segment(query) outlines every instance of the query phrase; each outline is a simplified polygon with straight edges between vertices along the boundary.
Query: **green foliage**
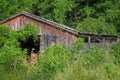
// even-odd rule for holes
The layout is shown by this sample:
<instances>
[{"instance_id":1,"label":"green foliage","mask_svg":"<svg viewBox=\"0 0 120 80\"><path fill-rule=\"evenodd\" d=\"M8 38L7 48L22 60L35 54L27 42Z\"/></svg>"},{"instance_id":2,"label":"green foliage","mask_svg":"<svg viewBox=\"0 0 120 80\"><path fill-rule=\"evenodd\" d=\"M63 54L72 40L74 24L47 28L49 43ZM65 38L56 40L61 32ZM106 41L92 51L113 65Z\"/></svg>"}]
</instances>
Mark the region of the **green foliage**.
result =
<instances>
[{"instance_id":1,"label":"green foliage","mask_svg":"<svg viewBox=\"0 0 120 80\"><path fill-rule=\"evenodd\" d=\"M119 65L114 64L114 59L113 55L109 54L109 51L108 50L104 51L96 47L93 47L90 52L86 53L82 55L81 56L77 61L78 62L74 62L71 67L66 71L68 72L60 73L56 74L55 79L56 80L74 80L72 79L77 80L119 80L120 72Z\"/></svg>"},{"instance_id":2,"label":"green foliage","mask_svg":"<svg viewBox=\"0 0 120 80\"><path fill-rule=\"evenodd\" d=\"M39 59L38 62L37 69L38 67L37 71L40 73L37 75L40 75L41 79L45 80L49 80L52 79L53 76L57 74L56 73L60 72L64 72L68 70L67 69L71 66L70 63L71 65L75 57L75 55L70 52L65 46L60 45L56 45L53 47L48 47L46 51L42 54L41 54Z\"/></svg>"},{"instance_id":3,"label":"green foliage","mask_svg":"<svg viewBox=\"0 0 120 80\"><path fill-rule=\"evenodd\" d=\"M0 13L0 20L4 20L2 19L7 18L11 15L22 11L28 11L34 13L34 14L48 19L51 20L61 23L66 25L71 26L74 28L76 28L77 26L78 31L87 32L99 33L99 31L102 30L100 33L107 34L114 34L117 32L118 35L120 32L120 27L119 29L120 22L119 18L120 14L120 0L96 0L98 1L92 0L60 0L62 1L56 0L25 0L27 1L21 0L22 1L16 0L3 0L5 1L0 1L0 8L1 6ZM98 17L102 17L103 19L100 18ZM85 28L86 28L86 30L82 29Z\"/></svg>"},{"instance_id":4,"label":"green foliage","mask_svg":"<svg viewBox=\"0 0 120 80\"><path fill-rule=\"evenodd\" d=\"M26 42L29 37L30 37L36 41L38 38L37 34L38 36L39 31L33 24L26 25L23 29L22 29L18 31L12 31L10 28L3 25L0 25L0 80L33 80L119 80L120 78L120 68L119 70L120 64L120 42L116 43L112 48L105 50L105 51L96 47L92 47L90 51L84 52L76 61L76 56L77 58L80 53L79 53L83 48L83 40L81 39L77 39L73 46L73 50L72 52L65 47L60 45L56 45L52 47L47 48L45 52L42 55L41 53L38 62L35 66L25 66L23 63L23 57L26 53L26 50L22 51L20 47L20 43L19 40L25 42ZM16 0L1 0L0 3L0 20L2 20L9 17L14 14L23 11L28 11L33 13L39 16L71 26L81 32L105 34L120 34L120 19L119 21L120 15L120 0L60 0L62 1L56 0L20 0L22 1ZM76 53L78 54L73 54Z\"/></svg>"},{"instance_id":5,"label":"green foliage","mask_svg":"<svg viewBox=\"0 0 120 80\"><path fill-rule=\"evenodd\" d=\"M11 29L8 27L4 25L0 25L0 37L4 37L8 38L10 35Z\"/></svg>"},{"instance_id":6,"label":"green foliage","mask_svg":"<svg viewBox=\"0 0 120 80\"><path fill-rule=\"evenodd\" d=\"M6 39L8 39L10 37L11 29L8 27L4 25L0 25L0 46L1 46L5 43Z\"/></svg>"},{"instance_id":7,"label":"green foliage","mask_svg":"<svg viewBox=\"0 0 120 80\"><path fill-rule=\"evenodd\" d=\"M69 11L71 11L74 5L73 1L71 0L63 0L59 1L55 0L53 3L54 7L54 13L53 11L54 17L54 21L56 21L60 23L64 23L66 20L65 21L66 17L66 13ZM69 6L68 7L68 5L69 5Z\"/></svg>"},{"instance_id":8,"label":"green foliage","mask_svg":"<svg viewBox=\"0 0 120 80\"><path fill-rule=\"evenodd\" d=\"M23 68L23 70L25 66L23 62L23 58L27 53L27 51L25 50L21 51L23 50L21 49L19 40L23 41L27 41L28 38L32 36L34 40L38 40L38 35L37 37L38 31L38 29L33 24L29 24L25 26L25 28L19 31L13 31L8 27L1 25L0 26L0 38L1 42L0 43L2 43L5 45L1 47L0 50L0 71L18 70Z\"/></svg>"},{"instance_id":9,"label":"green foliage","mask_svg":"<svg viewBox=\"0 0 120 80\"><path fill-rule=\"evenodd\" d=\"M120 0L113 0L115 1L109 0L104 0L106 1L102 1L101 3L96 4L96 9L98 13L98 15L100 15L104 17L106 21L110 24L112 23L116 29L119 34L120 31L120 27L119 29L120 21L119 23L120 19L119 21L120 13L120 7L119 3L120 5Z\"/></svg>"},{"instance_id":10,"label":"green foliage","mask_svg":"<svg viewBox=\"0 0 120 80\"><path fill-rule=\"evenodd\" d=\"M75 54L76 52L78 55L83 48L84 46L84 42L83 44L84 41L83 38L77 38L75 42L73 44L73 50Z\"/></svg>"},{"instance_id":11,"label":"green foliage","mask_svg":"<svg viewBox=\"0 0 120 80\"><path fill-rule=\"evenodd\" d=\"M24 54L21 53L23 53L19 47L18 48L19 44L17 40L12 38L12 30L8 27L1 25L0 26L0 33L1 31L0 35L1 34L0 38L2 38L1 41L1 42L5 45L1 47L0 52L0 71L5 69L6 70L10 70L11 68L15 68L16 70L17 66L19 65L20 66L23 64L19 64L21 65L18 64L20 60L20 63L22 59L20 56ZM16 65L17 63L18 65Z\"/></svg>"},{"instance_id":12,"label":"green foliage","mask_svg":"<svg viewBox=\"0 0 120 80\"><path fill-rule=\"evenodd\" d=\"M4 1L1 0L0 3L0 20L2 20L9 17L14 14L22 11L29 11L34 3L37 1L35 0L20 0L22 1L16 0L2 0Z\"/></svg>"},{"instance_id":13,"label":"green foliage","mask_svg":"<svg viewBox=\"0 0 120 80\"><path fill-rule=\"evenodd\" d=\"M29 24L27 25L22 29L16 32L18 33L14 36L17 36L18 39L24 41L25 43L28 39L28 38L32 37L31 38L36 41L38 40L38 35L40 34L38 34L40 30L33 24Z\"/></svg>"},{"instance_id":14,"label":"green foliage","mask_svg":"<svg viewBox=\"0 0 120 80\"><path fill-rule=\"evenodd\" d=\"M115 57L115 62L116 64L120 64L120 42L118 42L112 47L111 52Z\"/></svg>"},{"instance_id":15,"label":"green foliage","mask_svg":"<svg viewBox=\"0 0 120 80\"><path fill-rule=\"evenodd\" d=\"M20 70L22 69L16 71L12 70L12 71L5 73L7 72L0 73L1 76L0 79L12 80L13 79L18 80L20 79L25 80L29 80L33 79L38 80L73 80L119 80L120 72L120 68L119 70L120 65L116 65L114 62L114 55L111 54L109 49L104 50L97 47L92 47L90 51L86 52L83 54L76 60L75 56L79 55L78 54L74 54L65 47L61 45L56 45L52 47L48 47L45 52L39 55L39 59L37 64L35 65L37 66L27 66L29 67L24 70ZM10 58L9 60L11 60Z\"/></svg>"},{"instance_id":16,"label":"green foliage","mask_svg":"<svg viewBox=\"0 0 120 80\"><path fill-rule=\"evenodd\" d=\"M104 51L100 49L97 47L95 47L93 46L90 51L87 52L82 56L80 60L85 60L83 61L84 63L82 64L86 66L84 67L88 67L92 65L93 67L95 65L96 67L96 65L104 62L105 55L104 57L105 54Z\"/></svg>"},{"instance_id":17,"label":"green foliage","mask_svg":"<svg viewBox=\"0 0 120 80\"><path fill-rule=\"evenodd\" d=\"M33 13L36 13L38 15L51 20L56 21L60 23L64 23L66 20L66 15L67 17L66 13L69 11L71 11L74 5L73 1L71 0L64 0L58 1L60 0L56 0L50 1L52 0L47 0L41 1L43 0L37 0L36 4L33 6Z\"/></svg>"},{"instance_id":18,"label":"green foliage","mask_svg":"<svg viewBox=\"0 0 120 80\"><path fill-rule=\"evenodd\" d=\"M76 30L81 31L79 32L84 32L89 33L87 32L91 33L102 34L116 34L116 30L114 26L106 22L105 22L104 18L102 19L88 18L78 24Z\"/></svg>"}]
</instances>

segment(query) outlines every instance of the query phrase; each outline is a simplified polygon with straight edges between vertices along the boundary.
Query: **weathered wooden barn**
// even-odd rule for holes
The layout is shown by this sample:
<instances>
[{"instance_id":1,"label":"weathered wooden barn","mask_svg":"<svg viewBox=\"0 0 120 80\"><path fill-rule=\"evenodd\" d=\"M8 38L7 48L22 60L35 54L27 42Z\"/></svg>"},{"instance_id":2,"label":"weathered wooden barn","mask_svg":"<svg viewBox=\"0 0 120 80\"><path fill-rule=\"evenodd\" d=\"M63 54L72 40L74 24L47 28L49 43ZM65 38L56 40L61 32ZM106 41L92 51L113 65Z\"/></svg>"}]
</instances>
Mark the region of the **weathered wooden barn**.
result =
<instances>
[{"instance_id":1,"label":"weathered wooden barn","mask_svg":"<svg viewBox=\"0 0 120 80\"><path fill-rule=\"evenodd\" d=\"M40 34L40 41L38 42L39 44L39 49L42 51L44 51L46 47L50 46L48 45L53 45L57 43L60 43L65 45L69 47L70 49L73 41L74 42L75 41L77 37L81 37L84 38L85 42L85 46L88 47L89 47L89 45L93 44L97 45L96 44L103 47L107 42L107 44L110 43L115 42L119 40L118 36L114 35L104 35L96 34L82 33L75 30L67 26L51 21L40 17L26 12L21 12L23 13L20 13L11 17L10 18L3 21L1 23L9 26L14 30L18 30L22 28L26 25L31 23L36 25L39 29L40 31L39 36ZM30 45L30 41L29 43L26 44ZM34 47L36 46L31 46Z\"/></svg>"},{"instance_id":2,"label":"weathered wooden barn","mask_svg":"<svg viewBox=\"0 0 120 80\"><path fill-rule=\"evenodd\" d=\"M39 28L40 32L39 34L40 36L39 49L42 51L44 51L46 47L50 45L54 45L55 43L59 43L64 44L69 47L71 47L72 42L75 40L78 35L77 31L76 31L73 29L64 25L60 24L57 23L46 19L42 18L26 12L21 12L23 13L20 13L11 17L10 18L3 21L1 23L9 26L14 30L18 30L24 27L25 25L30 24L34 24ZM30 42L28 42L29 47L30 46ZM33 45L32 47L34 47Z\"/></svg>"}]
</instances>

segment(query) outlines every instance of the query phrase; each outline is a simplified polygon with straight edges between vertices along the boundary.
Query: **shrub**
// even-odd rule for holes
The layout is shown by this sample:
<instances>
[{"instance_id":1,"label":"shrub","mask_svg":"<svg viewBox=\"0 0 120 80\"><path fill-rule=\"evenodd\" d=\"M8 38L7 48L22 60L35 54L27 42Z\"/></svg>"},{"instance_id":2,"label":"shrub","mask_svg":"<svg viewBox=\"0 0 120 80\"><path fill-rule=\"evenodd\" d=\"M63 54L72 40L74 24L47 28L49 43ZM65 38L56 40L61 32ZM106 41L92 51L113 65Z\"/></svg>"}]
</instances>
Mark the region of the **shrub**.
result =
<instances>
[{"instance_id":1,"label":"shrub","mask_svg":"<svg viewBox=\"0 0 120 80\"><path fill-rule=\"evenodd\" d=\"M48 47L44 53L40 55L40 57L38 61L37 68L39 69L36 71L39 71L40 77L41 79L46 80L52 79L53 76L57 74L56 73L60 72L64 72L68 70L67 69L72 65L69 64L72 64L75 57L74 58L74 54L71 53L65 46L59 45L58 44L53 47Z\"/></svg>"},{"instance_id":2,"label":"shrub","mask_svg":"<svg viewBox=\"0 0 120 80\"><path fill-rule=\"evenodd\" d=\"M33 24L30 24L26 25L24 29L18 31L14 31L10 29L10 28L3 25L0 25L0 45L3 44L5 44L1 47L0 48L0 71L4 72L8 72L16 70L25 70L26 68L26 67L23 62L23 57L27 54L27 50L23 50L21 49L19 39L23 41L27 41L28 37L31 37L32 36L34 40L37 40L38 38L38 29Z\"/></svg>"},{"instance_id":3,"label":"shrub","mask_svg":"<svg viewBox=\"0 0 120 80\"><path fill-rule=\"evenodd\" d=\"M120 64L120 42L116 42L115 45L112 46L111 51L111 55L112 53L114 57L115 55L115 62L116 64Z\"/></svg>"},{"instance_id":4,"label":"shrub","mask_svg":"<svg viewBox=\"0 0 120 80\"><path fill-rule=\"evenodd\" d=\"M71 63L72 66L68 68L69 69L65 72L62 72L55 75L54 78L56 80L119 80L120 72L119 65L114 64L114 57L110 54L108 50L104 51L103 50L96 47L94 47L91 49L92 50L82 55L81 56L78 60L78 61L73 63L72 65Z\"/></svg>"}]
</instances>

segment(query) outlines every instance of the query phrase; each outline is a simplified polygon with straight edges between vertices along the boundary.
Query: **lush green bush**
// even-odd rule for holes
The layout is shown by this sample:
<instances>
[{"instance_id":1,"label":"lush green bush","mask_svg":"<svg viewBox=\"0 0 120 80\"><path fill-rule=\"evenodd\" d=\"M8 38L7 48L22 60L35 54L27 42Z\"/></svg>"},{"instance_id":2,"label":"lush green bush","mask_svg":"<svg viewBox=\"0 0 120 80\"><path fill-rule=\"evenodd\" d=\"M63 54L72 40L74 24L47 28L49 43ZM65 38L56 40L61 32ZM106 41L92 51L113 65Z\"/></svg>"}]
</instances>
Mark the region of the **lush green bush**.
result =
<instances>
[{"instance_id":1,"label":"lush green bush","mask_svg":"<svg viewBox=\"0 0 120 80\"><path fill-rule=\"evenodd\" d=\"M77 38L75 42L74 40L72 47L73 45L73 52L77 54L78 54L83 50L84 46L84 39L82 38Z\"/></svg>"},{"instance_id":2,"label":"lush green bush","mask_svg":"<svg viewBox=\"0 0 120 80\"><path fill-rule=\"evenodd\" d=\"M22 41L26 42L28 39L29 38L31 37L34 41L38 40L39 31L41 31L33 24L29 24L27 25L23 28L18 31L16 31L18 32L14 34L14 37L17 36L15 37Z\"/></svg>"},{"instance_id":3,"label":"lush green bush","mask_svg":"<svg viewBox=\"0 0 120 80\"><path fill-rule=\"evenodd\" d=\"M27 53L27 51L26 50L22 50L20 46L21 42L20 44L19 40L26 42L24 41L27 41L28 38L32 36L34 40L37 40L38 38L38 29L33 24L29 24L25 26L26 27L21 30L18 31L14 31L10 29L10 28L3 25L0 25L0 45L2 45L1 47L0 48L0 71L7 71L23 69L26 67L23 62L23 58ZM5 44L3 45L1 44Z\"/></svg>"},{"instance_id":4,"label":"lush green bush","mask_svg":"<svg viewBox=\"0 0 120 80\"><path fill-rule=\"evenodd\" d=\"M114 26L113 25L106 22L105 23L105 19L102 17L101 17L97 19L95 18L87 18L82 21L83 22L78 23L77 28L76 26L76 30L81 31L79 32L84 32L88 33L89 31L89 33L102 34L116 34L116 30Z\"/></svg>"},{"instance_id":5,"label":"lush green bush","mask_svg":"<svg viewBox=\"0 0 120 80\"><path fill-rule=\"evenodd\" d=\"M3 47L4 44L9 37L10 39L10 35L12 30L8 27L4 25L0 25L0 48Z\"/></svg>"},{"instance_id":6,"label":"lush green bush","mask_svg":"<svg viewBox=\"0 0 120 80\"><path fill-rule=\"evenodd\" d=\"M114 47L111 48L111 55L112 53L115 57L115 62L116 64L120 64L120 42L116 42L118 43L114 43L116 44L112 46Z\"/></svg>"},{"instance_id":7,"label":"lush green bush","mask_svg":"<svg viewBox=\"0 0 120 80\"><path fill-rule=\"evenodd\" d=\"M0 80L25 80L119 80L120 72L120 68L119 70L120 65L118 64L120 60L118 59L120 58L119 53L120 53L119 48L119 42L115 44L112 48L113 49L108 49L104 50L94 46L88 51L84 52L81 55L80 51L85 48L83 48L83 39L79 38L73 44L73 50L69 50L69 49L62 45L58 44L54 46L50 46L47 48L46 49L44 53L42 53L40 52L38 61L36 65L35 66L25 65L24 66L23 60L23 56L26 55L27 51L21 49L19 40L26 42L28 38L32 36L35 41L38 39L37 33L38 35L38 29L36 29L34 25L28 25L24 28L21 30L17 31L13 31L9 28L5 26L1 25L0 26L0 30L1 30L0 34L0 38L1 42L0 45L2 45L0 48ZM8 31L7 32L7 33L4 32Z\"/></svg>"},{"instance_id":8,"label":"lush green bush","mask_svg":"<svg viewBox=\"0 0 120 80\"><path fill-rule=\"evenodd\" d=\"M75 58L75 54L73 54L64 46L57 44L59 45L56 45L52 47L48 47L44 53L42 54L40 54L40 58L39 58L37 66L37 71L40 73L37 75L40 75L41 80L48 80L53 79L51 78L55 76L53 75L57 75L55 74L59 72L63 72L67 71L67 70L71 65L69 64L72 64Z\"/></svg>"},{"instance_id":9,"label":"lush green bush","mask_svg":"<svg viewBox=\"0 0 120 80\"><path fill-rule=\"evenodd\" d=\"M74 64L70 64L73 66L69 67L70 68L66 71L68 72L59 73L54 76L54 79L57 80L119 80L120 76L119 78L120 74L120 70L118 65L114 64L114 58L111 54L110 55L108 50L104 51L98 48L94 47L91 49L92 50L82 55L81 56L78 60L79 61L72 63Z\"/></svg>"}]
</instances>

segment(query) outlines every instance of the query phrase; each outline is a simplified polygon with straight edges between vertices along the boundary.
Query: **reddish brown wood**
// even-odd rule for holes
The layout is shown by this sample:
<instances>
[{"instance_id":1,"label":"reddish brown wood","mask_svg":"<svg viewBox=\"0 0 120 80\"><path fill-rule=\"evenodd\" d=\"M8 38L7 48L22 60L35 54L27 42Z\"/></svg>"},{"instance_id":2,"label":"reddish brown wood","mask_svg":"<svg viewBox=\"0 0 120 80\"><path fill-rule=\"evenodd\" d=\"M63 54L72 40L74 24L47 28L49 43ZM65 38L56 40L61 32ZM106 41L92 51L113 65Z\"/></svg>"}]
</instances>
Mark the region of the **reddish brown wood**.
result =
<instances>
[{"instance_id":1,"label":"reddish brown wood","mask_svg":"<svg viewBox=\"0 0 120 80\"><path fill-rule=\"evenodd\" d=\"M40 40L40 50L43 51L44 51L47 46L48 46L45 42L45 36L49 37L49 42L51 38L51 42L47 43L50 45L54 45L53 44L52 38L56 37L55 38L56 41L53 43L57 43L64 44L69 47L71 47L72 43L73 42L74 42L77 36L71 33L56 27L41 21L39 21L35 19L21 14L21 15L18 16L13 18L10 20L4 22L2 23L9 26L14 30L18 30L24 27L25 25L30 24L35 24L40 30L39 36L40 35L41 35Z\"/></svg>"}]
</instances>

